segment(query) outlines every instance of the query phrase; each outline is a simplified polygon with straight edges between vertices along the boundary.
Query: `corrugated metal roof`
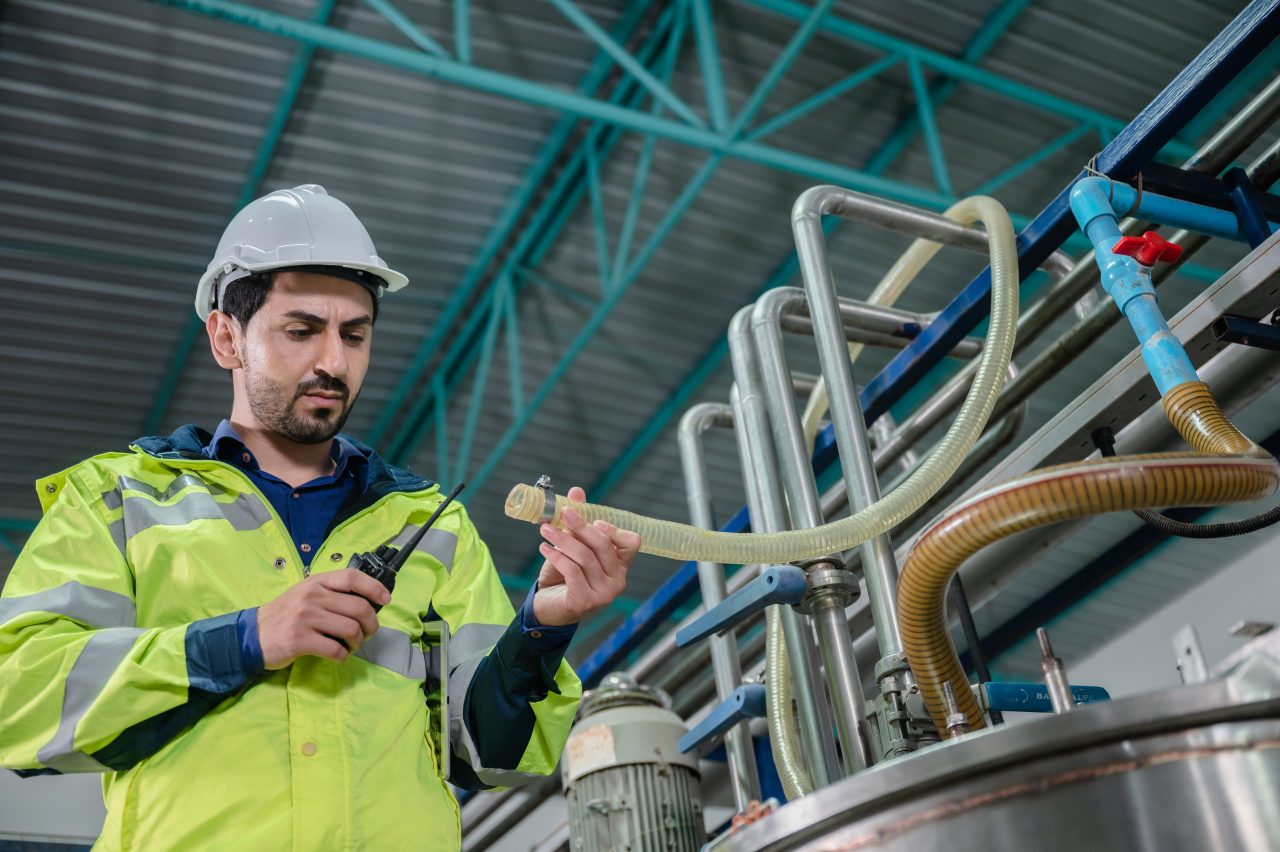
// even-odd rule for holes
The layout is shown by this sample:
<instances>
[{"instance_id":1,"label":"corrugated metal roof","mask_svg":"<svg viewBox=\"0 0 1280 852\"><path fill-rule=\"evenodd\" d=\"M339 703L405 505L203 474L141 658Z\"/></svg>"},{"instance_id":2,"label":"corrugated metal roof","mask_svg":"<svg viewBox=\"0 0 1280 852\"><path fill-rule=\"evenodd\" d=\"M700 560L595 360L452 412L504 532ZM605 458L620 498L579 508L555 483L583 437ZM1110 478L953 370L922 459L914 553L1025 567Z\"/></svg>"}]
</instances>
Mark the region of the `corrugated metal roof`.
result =
<instances>
[{"instance_id":1,"label":"corrugated metal roof","mask_svg":"<svg viewBox=\"0 0 1280 852\"><path fill-rule=\"evenodd\" d=\"M149 3L14 0L0 16L0 307L12 322L0 352L8 368L0 378L0 516L35 519L31 480L99 451L120 448L140 432L188 315L194 284L238 198L297 47L289 41ZM534 162L557 114L353 57L319 50L263 181L264 188L317 181L354 207L389 261L415 285L387 300L378 328L375 360L348 430L366 435ZM503 572L517 573L535 555L536 531L502 517L501 502L511 484L548 472L561 484L597 482L726 329L732 316L790 251L789 207L814 179L728 158L718 169L483 483L465 497ZM1174 2L1162 10L1177 26L1153 23L1138 4L1044 0L1027 6L979 65L990 71L1124 121L1144 106L1239 9L1234 2ZM522 398L530 400L603 298L590 206L583 200L532 276L515 278ZM936 113L951 178L959 191L980 183L1071 128L1075 122L966 83ZM472 2L474 59L478 65L570 90L581 80L597 48L548 4ZM907 71L899 66L765 138L770 145L851 167L863 165L913 105ZM998 2L879 2L838 4L837 15L948 55L958 56ZM796 24L747 3L714 3L729 107L739 109L796 30ZM612 504L671 519L686 517L673 422L606 498ZM881 56L882 52L821 33L811 42L760 112L762 122ZM844 294L864 296L907 244L904 237L844 225L831 240L832 263ZM679 143L658 141L631 251L643 246L708 155ZM163 423L165 430L184 422L214 423L228 410L229 384L198 342ZM1098 148L1098 136L1089 134L995 192L1017 214L1036 213ZM1056 385L1033 398L1024 434L1029 434L1132 347L1127 332L1118 329L1099 342ZM514 422L502 327L480 418L470 433L473 475ZM616 248L644 139L626 132L600 169L611 247ZM901 301L904 308L940 308L981 267L981 260L948 249ZM981 615L993 623L1089 555L1067 545ZM736 452L727 433L709 437L709 463L719 516L727 517L742 501ZM332 25L404 47L408 40L364 4L341 2ZM924 145L917 136L885 176L931 191L935 182ZM452 46L452 3L415 1L397 5L447 46ZM670 89L700 112L705 102L697 55L689 43L681 53ZM630 595L643 598L675 568L670 562L642 556L632 576ZM456 390L447 418L450 458L466 428L470 379ZM1083 606L1077 643L1071 625L1060 641L1077 648L1118 622ZM409 461L417 471L441 478L435 434L427 434ZM1102 19L1154 28L1159 37L1134 45L1094 23ZM1186 581L1162 556L1143 566L1157 590ZM1167 284L1162 299L1175 309L1204 283L1184 276ZM730 376L722 364L694 398L726 400ZM604 27L619 21L622 4L597 2L582 8ZM1215 244L1196 261L1224 269L1241 251ZM314 2L258 3L300 19L314 14ZM817 363L802 341L791 340L794 368L814 372ZM1157 593L1135 588L1120 607L1160 601ZM868 351L858 373L870 377L888 356ZM1096 540L1124 535L1108 518ZM13 558L0 547L0 573Z\"/></svg>"}]
</instances>

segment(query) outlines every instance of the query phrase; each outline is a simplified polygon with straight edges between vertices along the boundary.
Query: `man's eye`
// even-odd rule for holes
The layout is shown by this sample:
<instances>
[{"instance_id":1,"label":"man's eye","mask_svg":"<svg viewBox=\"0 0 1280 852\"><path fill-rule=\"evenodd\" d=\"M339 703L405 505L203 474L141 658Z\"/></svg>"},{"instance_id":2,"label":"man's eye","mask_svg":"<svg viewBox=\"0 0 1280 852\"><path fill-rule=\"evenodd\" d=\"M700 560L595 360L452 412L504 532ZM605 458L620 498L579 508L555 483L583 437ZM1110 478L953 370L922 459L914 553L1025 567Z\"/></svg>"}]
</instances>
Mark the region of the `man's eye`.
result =
<instances>
[{"instance_id":1,"label":"man's eye","mask_svg":"<svg viewBox=\"0 0 1280 852\"><path fill-rule=\"evenodd\" d=\"M354 345L358 345L364 342L365 338L363 334L348 334L343 336L350 343Z\"/></svg>"},{"instance_id":2,"label":"man's eye","mask_svg":"<svg viewBox=\"0 0 1280 852\"><path fill-rule=\"evenodd\" d=\"M292 328L286 329L286 333L290 336L296 339L301 339L309 336L313 333L311 329L307 328Z\"/></svg>"}]
</instances>

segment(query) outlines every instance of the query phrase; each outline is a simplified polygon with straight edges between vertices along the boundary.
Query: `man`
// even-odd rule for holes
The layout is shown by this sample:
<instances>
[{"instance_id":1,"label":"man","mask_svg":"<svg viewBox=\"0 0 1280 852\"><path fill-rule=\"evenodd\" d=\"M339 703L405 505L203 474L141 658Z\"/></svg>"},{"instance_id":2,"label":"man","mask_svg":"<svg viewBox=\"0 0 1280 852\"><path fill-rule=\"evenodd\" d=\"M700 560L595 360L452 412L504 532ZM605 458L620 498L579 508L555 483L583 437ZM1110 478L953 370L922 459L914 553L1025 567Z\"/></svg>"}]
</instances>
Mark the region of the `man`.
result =
<instances>
[{"instance_id":1,"label":"man","mask_svg":"<svg viewBox=\"0 0 1280 852\"><path fill-rule=\"evenodd\" d=\"M166 438L140 438L126 452L100 455L37 483L45 515L18 558L0 598L0 763L23 774L103 772L108 816L96 849L447 849L460 847L457 806L444 780L475 789L517 783L554 770L582 689L563 656L576 623L617 597L640 542L634 534L566 515L566 531L543 526L544 568L519 613L514 614L486 549L459 502L448 506L400 571L394 593L348 564L355 554L407 542L444 499L437 485L386 463L370 449L338 433L362 388L381 294L408 282L383 262L352 210L314 184L273 193L249 204L230 223L196 295L215 359L233 378L232 414L212 433L187 425ZM424 693L424 626L439 620L449 626L447 735L434 729ZM450 766L437 765L441 737L452 743Z\"/></svg>"}]
</instances>

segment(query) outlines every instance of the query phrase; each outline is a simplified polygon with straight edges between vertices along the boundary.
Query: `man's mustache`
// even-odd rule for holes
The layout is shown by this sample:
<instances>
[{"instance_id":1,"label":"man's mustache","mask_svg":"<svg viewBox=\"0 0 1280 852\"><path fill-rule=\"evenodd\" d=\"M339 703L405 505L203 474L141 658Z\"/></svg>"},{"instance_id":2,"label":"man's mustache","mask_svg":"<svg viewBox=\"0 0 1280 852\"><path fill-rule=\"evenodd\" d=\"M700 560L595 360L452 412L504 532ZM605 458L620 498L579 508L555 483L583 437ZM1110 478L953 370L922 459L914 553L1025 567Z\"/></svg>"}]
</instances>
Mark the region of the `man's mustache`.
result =
<instances>
[{"instance_id":1,"label":"man's mustache","mask_svg":"<svg viewBox=\"0 0 1280 852\"><path fill-rule=\"evenodd\" d=\"M340 394L344 401L349 399L350 393L348 386L340 380L332 377L320 377L298 386L298 390L295 396L295 400L318 391Z\"/></svg>"}]
</instances>

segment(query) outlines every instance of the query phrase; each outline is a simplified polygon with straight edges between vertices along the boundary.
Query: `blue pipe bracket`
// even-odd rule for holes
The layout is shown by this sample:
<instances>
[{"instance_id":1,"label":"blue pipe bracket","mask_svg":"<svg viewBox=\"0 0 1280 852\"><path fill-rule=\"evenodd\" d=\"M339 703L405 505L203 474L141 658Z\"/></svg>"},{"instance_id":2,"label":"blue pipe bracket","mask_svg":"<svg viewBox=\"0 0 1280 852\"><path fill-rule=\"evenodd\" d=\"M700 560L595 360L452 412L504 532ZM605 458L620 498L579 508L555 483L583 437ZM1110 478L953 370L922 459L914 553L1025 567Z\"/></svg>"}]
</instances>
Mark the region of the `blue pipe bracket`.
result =
<instances>
[{"instance_id":1,"label":"blue pipe bracket","mask_svg":"<svg viewBox=\"0 0 1280 852\"><path fill-rule=\"evenodd\" d=\"M689 624L677 631L675 644L682 648L714 634L721 634L770 605L781 604L795 605L802 601L808 587L804 570L794 566L782 565L769 568Z\"/></svg>"},{"instance_id":2,"label":"blue pipe bracket","mask_svg":"<svg viewBox=\"0 0 1280 852\"><path fill-rule=\"evenodd\" d=\"M990 682L981 684L982 700L987 709L1005 712L1021 712L1052 713L1053 709L1047 686L1039 683L1025 682ZM1071 685L1072 694L1075 705L1109 701L1111 696L1105 688L1098 686Z\"/></svg>"},{"instance_id":3,"label":"blue pipe bracket","mask_svg":"<svg viewBox=\"0 0 1280 852\"><path fill-rule=\"evenodd\" d=\"M678 741L679 750L683 753L688 753L704 745L715 741L722 737L738 723L755 718L763 718L766 713L766 691L764 685L750 684L739 687Z\"/></svg>"}]
</instances>

